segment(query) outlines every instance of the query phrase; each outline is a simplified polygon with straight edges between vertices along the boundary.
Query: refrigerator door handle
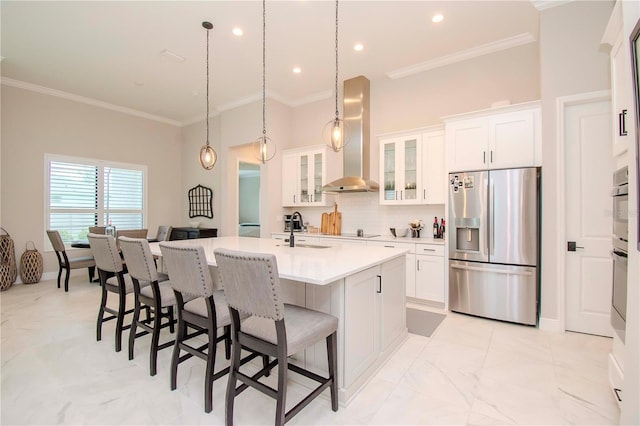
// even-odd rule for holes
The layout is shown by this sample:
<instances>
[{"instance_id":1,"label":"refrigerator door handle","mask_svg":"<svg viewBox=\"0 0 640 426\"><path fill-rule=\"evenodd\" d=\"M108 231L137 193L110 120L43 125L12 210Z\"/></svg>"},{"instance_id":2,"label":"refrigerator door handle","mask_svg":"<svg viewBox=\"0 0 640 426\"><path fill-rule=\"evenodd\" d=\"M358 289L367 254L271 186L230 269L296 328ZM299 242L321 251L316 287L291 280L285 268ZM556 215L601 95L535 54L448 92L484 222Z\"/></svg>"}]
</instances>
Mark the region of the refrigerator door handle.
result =
<instances>
[{"instance_id":1,"label":"refrigerator door handle","mask_svg":"<svg viewBox=\"0 0 640 426\"><path fill-rule=\"evenodd\" d=\"M490 256L495 254L495 193L495 185L493 179L490 179L490 219L489 236L489 240L488 242L490 246L489 251Z\"/></svg>"},{"instance_id":2,"label":"refrigerator door handle","mask_svg":"<svg viewBox=\"0 0 640 426\"><path fill-rule=\"evenodd\" d=\"M495 269L487 267L476 267L452 264L449 266L453 269L456 269L469 271L480 272L486 272L500 274L530 276L534 274L531 270L518 271L499 269Z\"/></svg>"}]
</instances>

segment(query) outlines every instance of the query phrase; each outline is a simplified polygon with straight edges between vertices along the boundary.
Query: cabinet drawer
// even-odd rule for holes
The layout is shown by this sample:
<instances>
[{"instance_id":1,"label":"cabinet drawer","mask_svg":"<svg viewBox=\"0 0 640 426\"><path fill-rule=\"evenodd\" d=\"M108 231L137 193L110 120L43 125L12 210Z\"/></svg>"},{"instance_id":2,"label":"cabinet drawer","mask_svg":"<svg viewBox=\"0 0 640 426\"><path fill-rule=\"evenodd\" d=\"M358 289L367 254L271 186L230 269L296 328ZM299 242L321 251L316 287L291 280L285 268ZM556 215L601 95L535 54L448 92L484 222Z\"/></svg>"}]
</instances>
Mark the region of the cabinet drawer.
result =
<instances>
[{"instance_id":1,"label":"cabinet drawer","mask_svg":"<svg viewBox=\"0 0 640 426\"><path fill-rule=\"evenodd\" d=\"M417 243L415 246L415 253L424 255L444 257L444 245L429 244L425 244Z\"/></svg>"},{"instance_id":2,"label":"cabinet drawer","mask_svg":"<svg viewBox=\"0 0 640 426\"><path fill-rule=\"evenodd\" d=\"M416 244L410 243L401 242L379 241L367 241L367 245L372 246L376 246L392 248L399 248L408 250L413 253Z\"/></svg>"}]
</instances>

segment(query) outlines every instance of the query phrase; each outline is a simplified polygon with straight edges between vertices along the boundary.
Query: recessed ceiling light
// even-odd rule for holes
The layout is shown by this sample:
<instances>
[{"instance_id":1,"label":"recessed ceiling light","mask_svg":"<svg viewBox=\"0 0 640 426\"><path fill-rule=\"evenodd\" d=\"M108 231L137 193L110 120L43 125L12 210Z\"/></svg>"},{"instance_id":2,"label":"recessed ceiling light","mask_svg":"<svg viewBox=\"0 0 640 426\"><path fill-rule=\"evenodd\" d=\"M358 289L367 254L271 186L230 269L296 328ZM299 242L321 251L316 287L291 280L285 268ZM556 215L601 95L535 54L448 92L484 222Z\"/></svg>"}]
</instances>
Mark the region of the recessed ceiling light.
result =
<instances>
[{"instance_id":1,"label":"recessed ceiling light","mask_svg":"<svg viewBox=\"0 0 640 426\"><path fill-rule=\"evenodd\" d=\"M364 47L363 44L359 43L356 43L354 46L354 50L357 51L362 51Z\"/></svg>"},{"instance_id":2,"label":"recessed ceiling light","mask_svg":"<svg viewBox=\"0 0 640 426\"><path fill-rule=\"evenodd\" d=\"M301 73L301 68L297 66L293 68L293 73L297 74Z\"/></svg>"},{"instance_id":3,"label":"recessed ceiling light","mask_svg":"<svg viewBox=\"0 0 640 426\"><path fill-rule=\"evenodd\" d=\"M243 34L243 30L240 28L239 27L235 27L234 29L233 27L232 33L236 36L242 36Z\"/></svg>"},{"instance_id":4,"label":"recessed ceiling light","mask_svg":"<svg viewBox=\"0 0 640 426\"><path fill-rule=\"evenodd\" d=\"M432 17L432 22L434 23L438 23L443 21L444 17L443 15L438 13Z\"/></svg>"}]
</instances>

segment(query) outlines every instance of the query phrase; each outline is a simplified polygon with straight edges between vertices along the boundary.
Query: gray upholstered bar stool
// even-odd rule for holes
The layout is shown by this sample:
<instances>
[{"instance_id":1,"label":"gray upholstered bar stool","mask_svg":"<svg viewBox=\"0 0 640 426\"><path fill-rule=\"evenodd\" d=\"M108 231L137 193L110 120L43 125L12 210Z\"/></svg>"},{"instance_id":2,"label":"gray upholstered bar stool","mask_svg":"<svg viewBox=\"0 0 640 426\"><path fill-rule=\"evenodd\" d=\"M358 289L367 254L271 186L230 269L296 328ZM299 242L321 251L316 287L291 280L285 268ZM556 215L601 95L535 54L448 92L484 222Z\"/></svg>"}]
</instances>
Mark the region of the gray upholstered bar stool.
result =
<instances>
[{"instance_id":1,"label":"gray upholstered bar stool","mask_svg":"<svg viewBox=\"0 0 640 426\"><path fill-rule=\"evenodd\" d=\"M283 425L329 386L332 410L338 411L337 366L337 335L338 319L331 315L302 307L284 304L280 292L280 283L276 259L273 254L249 253L216 248L215 255L221 285L224 289L232 320L232 357L226 396L226 425L233 425L234 397L250 386L277 400L275 425ZM326 339L329 377L325 378L288 362L288 357L323 339ZM287 374L289 369L321 384L288 412L286 408ZM241 346L277 358L267 367L250 377L240 371L240 352ZM270 369L278 365L278 388L274 389L258 380ZM241 322L239 317L242 313L252 315ZM241 380L242 385L236 388L236 380Z\"/></svg>"},{"instance_id":2,"label":"gray upholstered bar stool","mask_svg":"<svg viewBox=\"0 0 640 426\"><path fill-rule=\"evenodd\" d=\"M225 358L230 359L230 315L223 292L215 288L202 246L181 247L171 242L159 242L164 265L169 275L171 285L174 291L177 304L178 327L171 365L171 389L175 390L177 386L177 374L178 364L194 356L198 357L206 361L205 388L205 412L211 412L213 403L213 382L228 373L228 367L215 373L216 346L218 342L225 340ZM192 338L207 333L208 343L198 347L191 346L193 342L189 342ZM260 355L252 352L241 361L244 363ZM224 328L224 332L221 336L217 335L217 328ZM187 335L187 327L195 329L193 333ZM269 364L265 356L263 360L264 365ZM181 351L188 352L184 356L180 356Z\"/></svg>"},{"instance_id":3,"label":"gray upholstered bar stool","mask_svg":"<svg viewBox=\"0 0 640 426\"><path fill-rule=\"evenodd\" d=\"M133 313L134 309L126 310L126 296L134 291L133 281L129 275L124 273L123 261L117 248L115 238L110 235L102 235L89 233L87 237L98 269L102 293L97 322L97 340L100 341L102 336L102 323L116 318L115 347L116 352L121 351L122 332L130 328L131 324L124 325L125 315ZM107 306L108 293L116 294L118 298L118 307L115 309ZM111 314L111 316L105 316L105 312ZM142 285L149 285L148 281Z\"/></svg>"},{"instance_id":4,"label":"gray upholstered bar stool","mask_svg":"<svg viewBox=\"0 0 640 426\"><path fill-rule=\"evenodd\" d=\"M171 333L174 333L174 306L176 302L175 296L167 275L162 273L158 273L146 238L133 238L122 236L117 238L133 283L135 297L133 318L129 338L129 360L134 359L134 349L135 339L148 334L152 334L150 349L150 375L154 376L157 371L157 351L173 346L174 340L159 344L160 333L161 329L169 327ZM145 321L140 319L140 312L143 305L153 313L151 323L148 317ZM136 331L138 327L142 329L141 333ZM144 283L151 283L143 287ZM163 323L162 318L168 320Z\"/></svg>"}]
</instances>

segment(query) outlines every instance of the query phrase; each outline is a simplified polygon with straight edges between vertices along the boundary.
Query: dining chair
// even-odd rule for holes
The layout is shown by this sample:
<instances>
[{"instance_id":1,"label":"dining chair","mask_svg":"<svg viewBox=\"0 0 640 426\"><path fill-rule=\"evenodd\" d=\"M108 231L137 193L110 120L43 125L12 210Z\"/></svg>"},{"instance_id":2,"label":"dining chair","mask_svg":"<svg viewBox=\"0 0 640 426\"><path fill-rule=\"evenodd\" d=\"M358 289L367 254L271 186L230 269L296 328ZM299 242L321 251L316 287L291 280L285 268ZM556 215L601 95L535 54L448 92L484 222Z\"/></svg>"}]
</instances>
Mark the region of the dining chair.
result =
<instances>
[{"instance_id":1,"label":"dining chair","mask_svg":"<svg viewBox=\"0 0 640 426\"><path fill-rule=\"evenodd\" d=\"M133 313L134 309L126 310L126 296L135 290L131 276L124 272L123 262L116 244L115 238L111 235L102 235L89 233L87 237L96 262L101 286L101 298L97 322L97 340L100 341L102 336L102 323L116 319L115 340L115 352L121 351L122 332L131 327L131 323L124 325L125 315ZM118 295L118 302L117 309L107 306L108 293ZM149 282L141 282L139 286L144 287L149 286ZM150 313L147 307L146 312L148 320L150 317ZM111 314L111 316L105 316L105 312Z\"/></svg>"},{"instance_id":2,"label":"dining chair","mask_svg":"<svg viewBox=\"0 0 640 426\"><path fill-rule=\"evenodd\" d=\"M106 226L92 226L90 227L89 228L89 233L98 234L105 234L106 232Z\"/></svg>"},{"instance_id":3,"label":"dining chair","mask_svg":"<svg viewBox=\"0 0 640 426\"><path fill-rule=\"evenodd\" d=\"M123 230L116 230L116 236L115 234L116 241L116 245L119 250L119 238L122 236L133 238L147 238L148 233L148 229L125 229Z\"/></svg>"},{"instance_id":4,"label":"dining chair","mask_svg":"<svg viewBox=\"0 0 640 426\"><path fill-rule=\"evenodd\" d=\"M172 226L166 226L162 225L158 227L158 228L156 236L156 241L169 241L170 239L171 234L172 230Z\"/></svg>"},{"instance_id":5,"label":"dining chair","mask_svg":"<svg viewBox=\"0 0 640 426\"><path fill-rule=\"evenodd\" d=\"M234 398L250 385L276 400L276 425L283 425L326 389L330 388L332 411L338 411L337 344L338 319L331 315L302 307L286 304L282 300L281 289L276 259L273 254L249 253L218 248L214 251L219 277L219 283L223 287L231 317L232 357L227 387L225 416L227 425L233 425ZM328 371L327 378L288 362L288 357L322 340L326 339ZM288 369L320 383L313 391L287 412L286 401ZM245 347L276 358L269 365L251 376L240 371L240 353ZM265 372L278 365L277 390L260 380ZM251 315L241 320L242 313ZM237 380L243 383L236 388Z\"/></svg>"},{"instance_id":6,"label":"dining chair","mask_svg":"<svg viewBox=\"0 0 640 426\"><path fill-rule=\"evenodd\" d=\"M206 413L212 412L213 402L213 382L229 372L229 366L215 373L216 346L221 341L225 341L225 355L228 360L231 354L230 323L229 311L222 291L214 285L205 256L204 249L200 246L184 247L168 242L161 242L160 247L163 259L176 299L178 324L171 364L171 391L177 388L177 372L179 364L194 356L206 361L204 400ZM262 354L252 352L239 362L246 363ZM205 333L209 341L202 346L197 338ZM263 368L268 365L268 358L263 356ZM223 328L223 334L217 335L218 328ZM187 327L197 330L187 334ZM180 356L183 350L187 354Z\"/></svg>"},{"instance_id":7,"label":"dining chair","mask_svg":"<svg viewBox=\"0 0 640 426\"><path fill-rule=\"evenodd\" d=\"M75 269L88 268L89 278L89 282L93 281L95 271L96 263L93 256L84 256L72 258L68 257L64 243L58 231L54 230L46 230L47 234L54 250L56 254L59 266L59 270L57 278L57 287L61 288L61 279L63 270L66 271L64 286L65 292L68 292L69 284L69 278L71 270Z\"/></svg>"},{"instance_id":8,"label":"dining chair","mask_svg":"<svg viewBox=\"0 0 640 426\"><path fill-rule=\"evenodd\" d=\"M169 326L170 333L174 333L174 307L176 300L173 290L166 274L158 273L147 240L143 238L132 238L121 236L119 242L122 253L127 264L128 272L132 279L134 290L134 312L129 337L129 360L134 359L134 349L135 339L148 334L152 334L150 349L150 376L156 375L157 369L157 351L173 346L175 339L159 345L160 330ZM152 314L152 323L147 320L140 320L140 312L142 307L149 308ZM137 334L138 326L143 330ZM146 286L142 286L142 283L150 283ZM168 321L162 322L163 317Z\"/></svg>"}]
</instances>

